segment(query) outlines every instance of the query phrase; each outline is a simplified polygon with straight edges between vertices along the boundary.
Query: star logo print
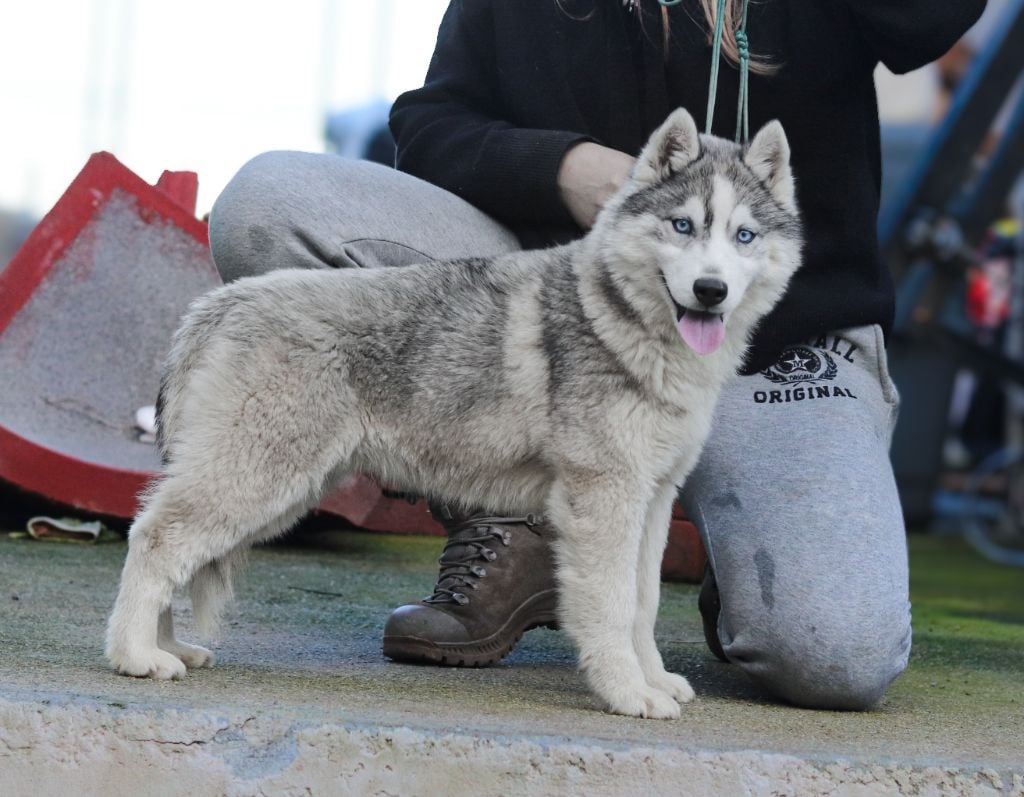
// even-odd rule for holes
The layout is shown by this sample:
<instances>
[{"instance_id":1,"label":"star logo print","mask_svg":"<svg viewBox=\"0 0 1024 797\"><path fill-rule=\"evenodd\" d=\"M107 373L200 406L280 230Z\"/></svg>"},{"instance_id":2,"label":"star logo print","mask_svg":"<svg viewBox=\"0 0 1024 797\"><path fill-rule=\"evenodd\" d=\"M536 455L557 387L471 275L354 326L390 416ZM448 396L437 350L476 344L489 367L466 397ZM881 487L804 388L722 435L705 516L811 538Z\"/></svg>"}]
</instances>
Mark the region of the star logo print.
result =
<instances>
[{"instance_id":1,"label":"star logo print","mask_svg":"<svg viewBox=\"0 0 1024 797\"><path fill-rule=\"evenodd\" d=\"M803 370L809 370L806 365L811 362L810 358L801 357L798 351L793 351L789 353L789 357L780 361L780 365L785 365L788 371Z\"/></svg>"}]
</instances>

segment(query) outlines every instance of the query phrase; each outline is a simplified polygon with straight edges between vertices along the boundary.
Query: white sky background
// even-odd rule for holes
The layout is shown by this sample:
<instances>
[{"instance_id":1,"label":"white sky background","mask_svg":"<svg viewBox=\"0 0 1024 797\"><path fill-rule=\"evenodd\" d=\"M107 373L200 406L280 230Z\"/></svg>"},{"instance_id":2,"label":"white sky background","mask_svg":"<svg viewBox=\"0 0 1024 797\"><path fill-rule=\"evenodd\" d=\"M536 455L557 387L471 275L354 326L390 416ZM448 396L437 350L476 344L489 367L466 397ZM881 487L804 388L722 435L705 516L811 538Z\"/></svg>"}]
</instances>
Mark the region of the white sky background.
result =
<instances>
[{"instance_id":1,"label":"white sky background","mask_svg":"<svg viewBox=\"0 0 1024 797\"><path fill-rule=\"evenodd\" d=\"M324 150L323 130L327 114L381 97L390 100L406 89L421 85L447 0L293 0L289 3L231 0L0 0L0 208L25 209L38 216L50 209L93 151L107 149L151 184L164 169L197 171L200 182L198 214L205 213L230 177L251 156L270 149Z\"/></svg>"},{"instance_id":2,"label":"white sky background","mask_svg":"<svg viewBox=\"0 0 1024 797\"><path fill-rule=\"evenodd\" d=\"M50 209L92 152L106 148L151 184L164 169L197 171L201 182L197 213L204 214L230 177L251 156L270 149L324 150L323 130L327 114L380 98L391 100L403 90L421 85L447 0L293 0L289 3L231 0L0 0L0 209L26 209L36 217ZM879 71L882 118L903 121L929 118L937 83L929 69L898 79ZM989 0L990 12L1005 3Z\"/></svg>"}]
</instances>

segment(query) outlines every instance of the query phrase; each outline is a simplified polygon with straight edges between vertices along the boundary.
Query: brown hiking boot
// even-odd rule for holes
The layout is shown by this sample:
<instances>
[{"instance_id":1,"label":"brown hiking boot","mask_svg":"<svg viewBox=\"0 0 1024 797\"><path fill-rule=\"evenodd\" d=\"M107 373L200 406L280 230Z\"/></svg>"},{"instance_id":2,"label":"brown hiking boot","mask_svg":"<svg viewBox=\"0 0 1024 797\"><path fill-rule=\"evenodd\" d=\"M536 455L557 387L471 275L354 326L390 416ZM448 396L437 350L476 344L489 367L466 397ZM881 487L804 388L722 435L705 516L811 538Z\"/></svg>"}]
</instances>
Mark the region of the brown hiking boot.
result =
<instances>
[{"instance_id":1,"label":"brown hiking boot","mask_svg":"<svg viewBox=\"0 0 1024 797\"><path fill-rule=\"evenodd\" d=\"M431 511L449 533L440 561L440 574L432 595L416 603L395 608L384 625L383 654L396 661L428 663L453 666L482 666L496 662L510 652L525 631L538 626L556 627L557 594L551 549L551 530L532 514L524 517L498 517L479 512L456 518L445 506L431 504Z\"/></svg>"}]
</instances>

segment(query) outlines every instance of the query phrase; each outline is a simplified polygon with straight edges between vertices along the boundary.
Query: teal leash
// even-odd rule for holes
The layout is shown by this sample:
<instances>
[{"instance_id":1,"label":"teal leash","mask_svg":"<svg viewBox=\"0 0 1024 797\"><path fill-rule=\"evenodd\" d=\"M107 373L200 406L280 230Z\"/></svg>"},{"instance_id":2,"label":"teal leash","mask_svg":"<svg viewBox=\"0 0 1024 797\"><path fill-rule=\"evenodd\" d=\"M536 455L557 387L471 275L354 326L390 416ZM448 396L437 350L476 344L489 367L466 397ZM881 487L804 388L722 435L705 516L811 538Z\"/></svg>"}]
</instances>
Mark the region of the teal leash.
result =
<instances>
[{"instance_id":1,"label":"teal leash","mask_svg":"<svg viewBox=\"0 0 1024 797\"><path fill-rule=\"evenodd\" d=\"M746 144L749 140L749 95L748 86L749 64L749 44L747 34L747 22L748 0L743 0L741 23L736 33L736 37L738 52L740 81L738 94L737 115L737 123L735 137L736 143Z\"/></svg>"},{"instance_id":2,"label":"teal leash","mask_svg":"<svg viewBox=\"0 0 1024 797\"><path fill-rule=\"evenodd\" d=\"M706 134L711 135L717 95L720 59L721 43L724 28L725 0L718 0L713 37L711 67L705 130Z\"/></svg>"},{"instance_id":3,"label":"teal leash","mask_svg":"<svg viewBox=\"0 0 1024 797\"><path fill-rule=\"evenodd\" d=\"M749 140L749 43L747 33L748 8L749 0L742 0L741 24L736 33L740 76L737 111L737 120L735 138L736 143L746 144ZM719 70L721 57L721 44L724 30L725 0L718 0L712 44L712 55L706 118L705 133L711 135L717 95ZM678 5L683 0L657 0L661 6L668 7Z\"/></svg>"}]
</instances>

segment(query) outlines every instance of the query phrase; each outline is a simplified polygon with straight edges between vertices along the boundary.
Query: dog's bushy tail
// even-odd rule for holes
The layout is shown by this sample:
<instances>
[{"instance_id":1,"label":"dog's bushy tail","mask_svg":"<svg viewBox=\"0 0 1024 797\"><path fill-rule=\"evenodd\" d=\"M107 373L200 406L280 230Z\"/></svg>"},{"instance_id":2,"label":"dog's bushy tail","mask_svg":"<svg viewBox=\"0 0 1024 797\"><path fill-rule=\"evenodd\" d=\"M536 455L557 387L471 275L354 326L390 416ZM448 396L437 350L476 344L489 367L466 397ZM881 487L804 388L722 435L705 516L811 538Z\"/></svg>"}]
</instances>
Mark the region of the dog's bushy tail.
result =
<instances>
[{"instance_id":1,"label":"dog's bushy tail","mask_svg":"<svg viewBox=\"0 0 1024 797\"><path fill-rule=\"evenodd\" d=\"M233 597L233 575L244 565L247 549L243 547L223 558L204 565L194 576L189 585L195 627L204 638L211 638L217 635L224 609Z\"/></svg>"},{"instance_id":2,"label":"dog's bushy tail","mask_svg":"<svg viewBox=\"0 0 1024 797\"><path fill-rule=\"evenodd\" d=\"M157 430L157 442L164 465L172 460L174 433L178 429L184 395L191 379L198 369L211 337L220 325L231 305L226 296L232 286L225 286L201 297L192 303L180 327L174 335L162 374L156 404Z\"/></svg>"}]
</instances>

